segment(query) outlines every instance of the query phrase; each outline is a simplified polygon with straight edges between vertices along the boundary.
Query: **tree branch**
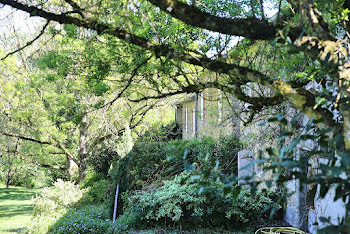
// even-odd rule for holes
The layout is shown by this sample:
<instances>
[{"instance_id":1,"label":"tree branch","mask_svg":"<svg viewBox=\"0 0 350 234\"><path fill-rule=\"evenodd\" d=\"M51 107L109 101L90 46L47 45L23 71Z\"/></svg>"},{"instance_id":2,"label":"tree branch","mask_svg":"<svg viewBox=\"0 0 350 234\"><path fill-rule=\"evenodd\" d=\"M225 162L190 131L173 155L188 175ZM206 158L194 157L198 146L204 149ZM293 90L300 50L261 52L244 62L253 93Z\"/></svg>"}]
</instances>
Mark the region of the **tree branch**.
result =
<instances>
[{"instance_id":1,"label":"tree branch","mask_svg":"<svg viewBox=\"0 0 350 234\"><path fill-rule=\"evenodd\" d=\"M23 46L9 53L2 58L0 60L4 60L11 55L12 55L22 50L31 45L43 35L46 29L50 22L51 21L47 21L46 23L41 30L37 36L33 39L29 41Z\"/></svg>"},{"instance_id":2,"label":"tree branch","mask_svg":"<svg viewBox=\"0 0 350 234\"><path fill-rule=\"evenodd\" d=\"M77 3L72 0L63 0L67 3L72 6L73 10L73 12L68 12L71 13L79 13L77 14L81 15L84 19L85 17L84 13L83 15L84 9L81 8Z\"/></svg>"},{"instance_id":3,"label":"tree branch","mask_svg":"<svg viewBox=\"0 0 350 234\"><path fill-rule=\"evenodd\" d=\"M280 80L272 80L265 75L255 70L233 64L229 64L219 60L212 60L207 57L199 55L193 55L178 51L167 45L156 44L143 37L138 36L127 31L110 25L105 23L99 22L91 18L82 20L78 18L62 14L51 13L33 6L28 6L13 0L0 0L0 3L12 6L13 7L27 12L34 16L38 16L64 24L73 24L85 28L94 30L99 34L108 34L116 37L129 43L139 46L144 49L151 51L158 57L164 56L173 59L182 61L194 65L200 66L208 69L214 72L227 74L236 79L230 81L235 85L239 84L240 85L245 83L243 82L256 82L264 85L270 88L277 93L281 94L284 98L286 100L290 101L294 106L310 116L313 116L318 119L325 117L328 124L335 124L334 120L330 119L328 114L327 110L314 109L312 103L307 99L309 98L308 93L305 89L294 89L288 84ZM179 6L186 10L190 9L195 12L200 11L185 4L181 4L174 0L169 0L169 1L180 5L173 6L174 9ZM165 0L159 0L159 4L166 4ZM223 25L229 24L229 20L224 22ZM242 24L247 25L243 22L253 23L249 21L243 21ZM154 0L149 0L156 4L158 3ZM166 5L168 9L170 6Z\"/></svg>"},{"instance_id":4,"label":"tree branch","mask_svg":"<svg viewBox=\"0 0 350 234\"><path fill-rule=\"evenodd\" d=\"M252 39L262 39L262 40L275 38L276 34L276 27L264 20L259 20L255 18L243 19L234 19L215 16L208 13L204 12L197 8L175 0L146 0L154 5L158 7L163 11L189 25L198 27L221 33L230 35L243 36Z\"/></svg>"},{"instance_id":5,"label":"tree branch","mask_svg":"<svg viewBox=\"0 0 350 234\"><path fill-rule=\"evenodd\" d=\"M13 137L19 139L36 143L43 145L49 145L53 146L62 150L68 159L73 160L76 164L77 162L68 150L63 146L61 142L60 143L57 139L53 139L56 141L54 142L43 141L29 137L18 135L19 134L8 133L1 131L0 130L0 134L2 134L6 136Z\"/></svg>"},{"instance_id":6,"label":"tree branch","mask_svg":"<svg viewBox=\"0 0 350 234\"><path fill-rule=\"evenodd\" d=\"M51 142L43 141L32 138L19 135L10 133L5 133L7 132L0 131L0 133L6 136L13 137L19 139L21 139L27 141L33 142L44 145L54 145Z\"/></svg>"},{"instance_id":7,"label":"tree branch","mask_svg":"<svg viewBox=\"0 0 350 234\"><path fill-rule=\"evenodd\" d=\"M137 74L139 69L149 61L153 56L150 56L147 58L142 62L136 66L131 74L131 75L127 83L124 87L119 93L119 94L110 101L106 103L100 107L98 108L100 109L105 107L108 106L110 107L115 101L119 99L130 86L132 83L133 79Z\"/></svg>"},{"instance_id":8,"label":"tree branch","mask_svg":"<svg viewBox=\"0 0 350 234\"><path fill-rule=\"evenodd\" d=\"M67 170L67 168L56 165L47 164L38 162L35 162L23 156L21 152L17 150L12 150L0 148L0 151L8 153L12 153L20 155L19 156L21 160L22 158L22 160L44 168L49 168L61 170Z\"/></svg>"}]
</instances>

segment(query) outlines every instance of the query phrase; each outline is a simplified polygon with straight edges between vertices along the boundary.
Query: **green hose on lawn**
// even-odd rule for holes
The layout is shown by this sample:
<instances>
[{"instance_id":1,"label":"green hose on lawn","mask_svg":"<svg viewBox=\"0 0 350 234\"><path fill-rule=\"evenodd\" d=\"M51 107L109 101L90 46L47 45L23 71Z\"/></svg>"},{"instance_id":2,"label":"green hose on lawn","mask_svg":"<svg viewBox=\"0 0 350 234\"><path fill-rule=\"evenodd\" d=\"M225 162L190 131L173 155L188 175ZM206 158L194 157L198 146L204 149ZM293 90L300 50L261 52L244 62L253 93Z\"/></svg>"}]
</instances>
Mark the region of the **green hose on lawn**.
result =
<instances>
[{"instance_id":1,"label":"green hose on lawn","mask_svg":"<svg viewBox=\"0 0 350 234\"><path fill-rule=\"evenodd\" d=\"M292 227L263 227L265 228L261 228L256 231L255 234L304 234L306 233L296 228Z\"/></svg>"}]
</instances>

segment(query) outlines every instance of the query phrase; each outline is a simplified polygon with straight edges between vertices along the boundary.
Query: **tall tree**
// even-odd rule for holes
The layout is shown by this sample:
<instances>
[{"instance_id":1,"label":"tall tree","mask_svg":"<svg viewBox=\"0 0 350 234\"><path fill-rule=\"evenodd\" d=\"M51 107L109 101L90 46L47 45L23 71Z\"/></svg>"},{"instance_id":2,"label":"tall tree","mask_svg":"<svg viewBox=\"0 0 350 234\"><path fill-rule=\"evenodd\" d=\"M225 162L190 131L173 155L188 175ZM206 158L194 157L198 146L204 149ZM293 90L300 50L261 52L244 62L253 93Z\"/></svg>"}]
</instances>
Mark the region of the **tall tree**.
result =
<instances>
[{"instance_id":1,"label":"tall tree","mask_svg":"<svg viewBox=\"0 0 350 234\"><path fill-rule=\"evenodd\" d=\"M0 126L7 122L20 127L16 129L2 127L0 133L5 136L30 142L41 146L42 158L35 160L36 165L66 170L73 177L76 165L79 173L77 181L84 181L87 167L87 158L96 146L108 140L118 142L121 135L125 130L126 125L133 130L141 122L142 117L154 106L154 102L144 102L131 104L121 97L126 90L119 85L119 80L132 79L136 74L136 70L131 76L116 74L109 76L109 66L113 65L108 56L104 56L106 51L101 47L92 51L93 39L84 40L78 40L79 33L76 27L68 26L64 28L66 37L58 35L45 50L41 50L39 54L28 58L25 54L21 56L24 67L21 76L11 76L6 74L9 70L4 66L4 71L2 78L2 89L0 93L0 109L6 121L0 121ZM53 44L60 45L59 49L52 48ZM41 154L38 152L31 152L32 155Z\"/></svg>"}]
</instances>

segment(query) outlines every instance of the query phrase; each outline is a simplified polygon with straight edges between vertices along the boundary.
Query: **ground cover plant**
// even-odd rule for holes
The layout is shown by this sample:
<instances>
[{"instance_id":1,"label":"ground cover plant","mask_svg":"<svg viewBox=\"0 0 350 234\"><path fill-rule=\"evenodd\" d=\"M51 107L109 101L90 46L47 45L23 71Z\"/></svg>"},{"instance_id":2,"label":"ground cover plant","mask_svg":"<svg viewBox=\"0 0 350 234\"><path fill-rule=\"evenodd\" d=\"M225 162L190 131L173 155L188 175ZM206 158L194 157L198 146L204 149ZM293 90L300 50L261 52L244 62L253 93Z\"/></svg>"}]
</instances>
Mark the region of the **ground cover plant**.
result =
<instances>
[{"instance_id":1,"label":"ground cover plant","mask_svg":"<svg viewBox=\"0 0 350 234\"><path fill-rule=\"evenodd\" d=\"M49 233L55 234L76 233L121 233L127 230L128 226L120 222L121 221L113 222L108 219L108 213L106 207L102 206L91 205L87 205L77 209L71 209L66 213L49 229Z\"/></svg>"}]
</instances>

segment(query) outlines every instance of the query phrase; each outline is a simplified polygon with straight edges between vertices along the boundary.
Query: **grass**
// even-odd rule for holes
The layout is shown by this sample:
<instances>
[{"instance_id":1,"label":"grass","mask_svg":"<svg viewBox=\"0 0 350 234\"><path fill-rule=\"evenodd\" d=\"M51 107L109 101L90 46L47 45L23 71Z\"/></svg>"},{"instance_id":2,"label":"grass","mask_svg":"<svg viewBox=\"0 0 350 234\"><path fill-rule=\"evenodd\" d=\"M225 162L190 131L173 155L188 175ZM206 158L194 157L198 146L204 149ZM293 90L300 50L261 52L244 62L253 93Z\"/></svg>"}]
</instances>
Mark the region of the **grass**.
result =
<instances>
[{"instance_id":1,"label":"grass","mask_svg":"<svg viewBox=\"0 0 350 234\"><path fill-rule=\"evenodd\" d=\"M0 183L0 233L17 233L23 231L29 223L32 213L33 207L31 201L32 196L40 192L40 189L30 189L19 187L11 187L7 189L2 185Z\"/></svg>"}]
</instances>

